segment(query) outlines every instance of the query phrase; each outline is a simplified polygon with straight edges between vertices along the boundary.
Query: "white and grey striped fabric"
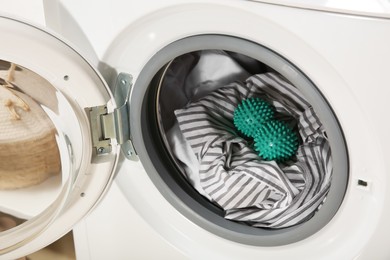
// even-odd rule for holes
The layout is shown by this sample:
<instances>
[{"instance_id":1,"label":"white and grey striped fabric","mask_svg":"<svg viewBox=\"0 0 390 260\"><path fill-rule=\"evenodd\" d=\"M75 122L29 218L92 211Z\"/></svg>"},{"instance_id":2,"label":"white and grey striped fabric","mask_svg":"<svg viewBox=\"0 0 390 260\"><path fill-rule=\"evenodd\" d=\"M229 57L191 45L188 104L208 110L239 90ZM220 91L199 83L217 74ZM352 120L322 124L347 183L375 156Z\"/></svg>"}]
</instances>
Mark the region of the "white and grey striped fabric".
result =
<instances>
[{"instance_id":1,"label":"white and grey striped fabric","mask_svg":"<svg viewBox=\"0 0 390 260\"><path fill-rule=\"evenodd\" d=\"M189 104L185 108L174 111L184 140L190 145L198 165L196 174L201 183L196 188L214 203L223 208L227 219L244 222L255 227L284 228L303 222L312 217L325 198L330 188L332 171L332 164L330 148L322 125L311 106L297 89L278 74L269 72L252 76L243 83L236 82L222 87L202 98ZM243 138L238 134L233 124L233 112L236 106L244 99L251 97L261 97L274 105L278 118L287 122L298 131L301 138L301 143L295 158L282 164L274 161L262 161L253 149L251 141Z\"/></svg>"}]
</instances>

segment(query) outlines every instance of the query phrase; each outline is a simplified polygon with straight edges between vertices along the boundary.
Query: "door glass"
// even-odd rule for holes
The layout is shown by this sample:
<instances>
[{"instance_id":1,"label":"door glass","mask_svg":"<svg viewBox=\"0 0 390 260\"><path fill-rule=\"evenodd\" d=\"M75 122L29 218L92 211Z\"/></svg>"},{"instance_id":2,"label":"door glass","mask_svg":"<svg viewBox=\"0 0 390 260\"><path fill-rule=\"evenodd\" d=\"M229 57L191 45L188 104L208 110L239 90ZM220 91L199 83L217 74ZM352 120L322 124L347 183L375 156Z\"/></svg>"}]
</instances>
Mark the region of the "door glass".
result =
<instances>
[{"instance_id":1,"label":"door glass","mask_svg":"<svg viewBox=\"0 0 390 260\"><path fill-rule=\"evenodd\" d=\"M69 179L70 163L60 163L63 162L70 162L69 158L71 146L66 135L56 129L62 129L66 121L59 117L61 110L69 110L69 105L65 98L46 80L33 71L8 61L0 60L0 233L16 227L37 216L46 210L58 197ZM65 150L59 149L66 146Z\"/></svg>"}]
</instances>

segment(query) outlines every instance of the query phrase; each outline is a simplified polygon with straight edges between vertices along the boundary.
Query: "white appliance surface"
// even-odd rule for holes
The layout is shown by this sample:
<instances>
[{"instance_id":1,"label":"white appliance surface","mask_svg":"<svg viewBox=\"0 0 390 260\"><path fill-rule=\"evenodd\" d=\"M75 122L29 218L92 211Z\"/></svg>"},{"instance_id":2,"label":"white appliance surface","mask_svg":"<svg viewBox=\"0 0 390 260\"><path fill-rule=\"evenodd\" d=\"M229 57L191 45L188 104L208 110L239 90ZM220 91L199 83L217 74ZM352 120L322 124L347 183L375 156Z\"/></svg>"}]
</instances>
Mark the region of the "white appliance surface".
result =
<instances>
[{"instance_id":1,"label":"white appliance surface","mask_svg":"<svg viewBox=\"0 0 390 260\"><path fill-rule=\"evenodd\" d=\"M274 1L270 0L254 0L252 1L266 2L271 4L282 5L301 8L333 12L336 13L344 12L354 14L368 16L390 18L390 1L386 0L379 0L375 1L367 0L358 0L354 1L346 0L333 0L321 1L299 0L278 0Z\"/></svg>"},{"instance_id":2,"label":"white appliance surface","mask_svg":"<svg viewBox=\"0 0 390 260\"><path fill-rule=\"evenodd\" d=\"M359 15L362 11L352 5L331 5L331 12L325 12L327 0L305 9L305 1L280 1L280 5L266 4L254 1L177 1L173 0L157 1L84 1L46 1L46 17L49 26L78 46L83 54L98 68L108 81L112 80L110 70L133 74L137 86L137 78L153 55L169 44L185 37L200 34L225 34L260 43L278 53L301 69L320 89L334 111L344 132L350 159L350 176L344 203L330 223L312 236L295 243L279 247L259 247L237 243L213 234L190 221L173 207L164 197L153 183L146 172L154 167L134 162L126 162L119 166L116 182L126 199L116 205L117 219L125 219L125 212L129 210L126 201L162 236L184 254L194 259L285 259L289 257L301 259L383 259L390 254L385 244L389 237L387 233L389 209L385 206L390 199L389 180L385 173L389 170L388 162L390 139L384 138L390 130L390 126L377 111L387 111L387 88L382 87L388 83L389 51L389 39L383 36L389 29L389 20L385 18L388 8L387 1L374 1L372 14ZM85 237L90 237L88 233L95 234L105 220L106 211L98 209L79 228L84 228ZM105 237L95 236L87 242L90 256L95 256L94 250L100 253ZM131 257L126 247L113 247L111 253ZM108 231L111 236L116 232L122 235L121 224ZM282 72L289 73L289 67L281 67ZM161 259L170 259L165 256L161 253Z\"/></svg>"},{"instance_id":3,"label":"white appliance surface","mask_svg":"<svg viewBox=\"0 0 390 260\"><path fill-rule=\"evenodd\" d=\"M320 90L331 106L343 130L348 149L349 163L349 179L343 204L329 223L313 235L297 242L281 246L265 247L236 242L213 233L187 218L187 212L181 213L167 198L180 201L166 189L157 186L147 171L158 170L144 157L142 162L119 160L115 181L101 203L85 218L74 227L77 259L289 259L389 259L390 253L387 243L390 239L389 224L390 179L388 175L389 169L390 123L382 116L388 112L388 70L390 66L390 40L388 36L390 21L388 17L389 1L379 0L371 2L360 1L362 8L347 1L336 5L334 1L319 1L315 4L310 4L306 1L278 1L277 5L264 3L269 1L213 0L163 0L138 1L120 0L99 1L91 0L44 0L46 25L72 44L101 73L108 84L112 84L115 73L124 72L132 75L138 89L137 81L151 58L162 49L176 41L193 35L210 34L222 34L259 43L279 54L299 68ZM85 200L96 201L76 190L74 198L67 209L59 215L59 221L53 222L56 230L47 229L42 233L45 240L61 232L59 225L78 219L75 213L81 206L86 213L87 206ZM41 1L24 1L20 0L8 5L10 14L43 25ZM93 170L90 174L85 172L87 194L99 197L106 187L102 182L111 180L109 176L99 175L98 164L91 163ZM103 96L95 103L84 96L78 98L88 107L99 105L111 95L104 92ZM81 92L86 93L100 78L89 70L94 77ZM282 66L279 71L291 76L296 72L288 66ZM145 148L139 146L138 153L145 155ZM34 237L32 244L39 245L39 237ZM29 9L19 7L32 4ZM112 169L111 164L107 163L106 169ZM69 50L60 45L59 50ZM135 134L141 130L135 127ZM101 90L106 84L100 84Z\"/></svg>"},{"instance_id":4,"label":"white appliance surface","mask_svg":"<svg viewBox=\"0 0 390 260\"><path fill-rule=\"evenodd\" d=\"M88 217L75 226L73 230L76 254L77 259L119 259L155 259L184 260L189 258L177 250L165 240L153 229L144 220L126 200L126 199L115 183L111 187L105 198L100 204ZM158 218L159 214L153 217Z\"/></svg>"}]
</instances>

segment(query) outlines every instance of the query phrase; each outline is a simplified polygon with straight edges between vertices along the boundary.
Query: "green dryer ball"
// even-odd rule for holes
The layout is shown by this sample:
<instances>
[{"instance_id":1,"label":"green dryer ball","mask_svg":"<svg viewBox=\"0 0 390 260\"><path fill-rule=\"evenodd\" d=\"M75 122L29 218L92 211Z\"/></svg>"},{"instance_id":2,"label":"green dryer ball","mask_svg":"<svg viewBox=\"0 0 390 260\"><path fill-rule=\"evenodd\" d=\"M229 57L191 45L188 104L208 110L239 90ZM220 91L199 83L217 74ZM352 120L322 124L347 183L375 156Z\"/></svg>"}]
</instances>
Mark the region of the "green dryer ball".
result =
<instances>
[{"instance_id":1,"label":"green dryer ball","mask_svg":"<svg viewBox=\"0 0 390 260\"><path fill-rule=\"evenodd\" d=\"M234 111L233 118L233 122L236 128L243 134L248 137L254 137L254 136L263 123L273 118L274 114L273 107L267 102L259 98L249 98L244 100L238 105Z\"/></svg>"},{"instance_id":2,"label":"green dryer ball","mask_svg":"<svg viewBox=\"0 0 390 260\"><path fill-rule=\"evenodd\" d=\"M279 121L273 120L264 123L262 127L258 129L258 131L254 139L254 147L255 149L263 159L269 161L269 160L284 161L292 157L296 152L298 148L298 138L297 134L292 131L285 123Z\"/></svg>"}]
</instances>

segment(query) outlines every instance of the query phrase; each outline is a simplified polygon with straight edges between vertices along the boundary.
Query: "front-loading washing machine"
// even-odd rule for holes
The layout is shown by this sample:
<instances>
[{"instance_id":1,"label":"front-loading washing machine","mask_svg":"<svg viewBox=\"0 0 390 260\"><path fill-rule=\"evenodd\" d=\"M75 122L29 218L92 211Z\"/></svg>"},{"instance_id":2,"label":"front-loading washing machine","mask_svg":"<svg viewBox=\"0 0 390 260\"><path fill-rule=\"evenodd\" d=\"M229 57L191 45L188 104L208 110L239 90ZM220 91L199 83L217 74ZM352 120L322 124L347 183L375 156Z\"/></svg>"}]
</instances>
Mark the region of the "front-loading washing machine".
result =
<instances>
[{"instance_id":1,"label":"front-loading washing machine","mask_svg":"<svg viewBox=\"0 0 390 260\"><path fill-rule=\"evenodd\" d=\"M157 233L186 257L194 259L212 258L221 259L387 259L390 253L386 245L389 231L387 203L390 197L387 156L388 138L386 73L389 67L389 3L385 1L351 3L347 1L312 4L304 1L279 1L271 3L264 1L162 1L134 2L118 1L45 1L47 25L62 36L4 16L0 24L5 41L0 42L4 91L11 95L4 111L14 117L27 115L22 106L16 107L18 100L36 102L44 111L56 130L54 135L61 164L57 179L51 185L40 184L35 193L52 195L38 210L28 192L19 209L13 203L26 188L6 192L10 197L3 210L29 220L1 233L1 252L4 258L15 258L45 245L67 232L97 204L115 176L114 192L120 196L99 208L77 228L81 237L86 236L90 259L106 258L118 250L123 258L131 258L130 250L115 247L115 234L121 234L121 248L125 238L136 236L125 224L127 208L131 206ZM295 104L307 104L310 114L303 113L304 120L293 123L321 137L320 153L308 144L310 153L299 150L294 160L297 164L266 162L273 170L260 166L269 177L282 179L286 189L262 175L247 171L227 187L239 187L227 199L226 183L219 185L221 179L230 181L236 148L225 148L223 155L229 158L217 173L217 182L213 183L201 166L212 166L217 160L203 161L204 155L221 157L214 151L207 154L207 148L216 148L217 139L209 140L209 127L201 136L193 134L193 130L204 130L203 119L187 117L200 112L192 108L206 107L205 115L213 114L212 109L229 106L236 94L219 95L228 85L241 92L246 86L252 89L262 88L261 96L272 101L279 111L291 111L289 115L280 113L280 119L286 119L297 112ZM113 207L110 221L121 220L111 229L102 228L108 210ZM42 83L33 90L23 86L28 79ZM237 207L258 200L267 202L261 206ZM208 121L230 125L222 119L213 117ZM314 136L301 137L300 147ZM100 251L108 237L114 242ZM251 191L238 199L237 195L247 188ZM177 120L180 131L172 132ZM217 110L228 117L227 109ZM284 211L284 203L294 206ZM195 123L191 128L182 128L189 123ZM32 208L28 215L19 213ZM244 181L248 187L236 186ZM186 153L196 150L195 157ZM252 192L262 186L258 195ZM276 167L286 170L281 175ZM276 90L270 81L281 87ZM246 84L236 83L245 78ZM253 178L258 184L249 184ZM270 197L275 190L282 191ZM312 126L320 121L318 128Z\"/></svg>"}]
</instances>

